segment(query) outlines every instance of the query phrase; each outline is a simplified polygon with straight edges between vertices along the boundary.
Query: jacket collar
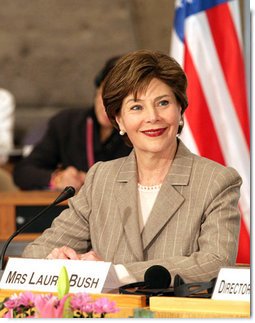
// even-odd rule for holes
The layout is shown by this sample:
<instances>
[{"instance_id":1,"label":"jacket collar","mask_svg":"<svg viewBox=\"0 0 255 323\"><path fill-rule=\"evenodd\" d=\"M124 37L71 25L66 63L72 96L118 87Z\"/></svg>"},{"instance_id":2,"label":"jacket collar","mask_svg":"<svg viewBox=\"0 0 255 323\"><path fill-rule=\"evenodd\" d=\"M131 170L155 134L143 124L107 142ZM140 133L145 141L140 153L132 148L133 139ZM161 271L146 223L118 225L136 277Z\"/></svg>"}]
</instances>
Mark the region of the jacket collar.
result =
<instances>
[{"instance_id":1,"label":"jacket collar","mask_svg":"<svg viewBox=\"0 0 255 323\"><path fill-rule=\"evenodd\" d=\"M193 160L193 155L188 148L184 145L182 141L178 139L178 146L175 157L167 175L166 180L172 185L187 185L189 181ZM130 154L126 158L125 162L124 162L120 171L117 178L117 182L122 183L128 182L134 179L137 181L137 167L135 154L133 149Z\"/></svg>"}]
</instances>

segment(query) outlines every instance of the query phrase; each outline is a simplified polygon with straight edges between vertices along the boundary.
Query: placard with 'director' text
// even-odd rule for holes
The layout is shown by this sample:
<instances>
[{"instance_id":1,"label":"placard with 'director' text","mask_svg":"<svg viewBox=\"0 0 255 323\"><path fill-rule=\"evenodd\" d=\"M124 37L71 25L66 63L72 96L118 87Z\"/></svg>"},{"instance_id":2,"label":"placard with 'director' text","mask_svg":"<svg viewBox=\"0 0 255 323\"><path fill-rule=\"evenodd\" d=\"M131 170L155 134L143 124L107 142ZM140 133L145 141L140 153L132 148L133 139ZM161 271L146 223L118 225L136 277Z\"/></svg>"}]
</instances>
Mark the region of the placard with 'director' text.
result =
<instances>
[{"instance_id":1,"label":"placard with 'director' text","mask_svg":"<svg viewBox=\"0 0 255 323\"><path fill-rule=\"evenodd\" d=\"M110 262L96 261L69 260L55 259L39 259L17 258L9 258L0 283L0 289L21 290L32 291L53 292L57 292L57 283L59 274L62 267L65 266L68 274L70 286L70 292L105 293L115 289L121 285L118 279L114 268Z\"/></svg>"},{"instance_id":2,"label":"placard with 'director' text","mask_svg":"<svg viewBox=\"0 0 255 323\"><path fill-rule=\"evenodd\" d=\"M246 267L227 267L220 269L214 289L212 299L219 300L229 300L242 301L246 301L250 302L250 296L251 292L250 288L250 268Z\"/></svg>"}]
</instances>

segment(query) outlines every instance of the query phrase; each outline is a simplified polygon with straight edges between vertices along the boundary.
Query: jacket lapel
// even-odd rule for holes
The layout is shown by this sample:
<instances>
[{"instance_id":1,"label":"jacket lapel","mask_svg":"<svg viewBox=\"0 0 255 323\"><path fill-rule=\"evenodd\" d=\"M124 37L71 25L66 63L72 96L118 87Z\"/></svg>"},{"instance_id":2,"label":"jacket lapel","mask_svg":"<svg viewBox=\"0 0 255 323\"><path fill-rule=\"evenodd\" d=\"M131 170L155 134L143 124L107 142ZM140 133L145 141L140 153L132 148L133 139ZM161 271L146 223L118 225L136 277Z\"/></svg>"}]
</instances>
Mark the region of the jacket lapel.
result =
<instances>
[{"instance_id":1,"label":"jacket lapel","mask_svg":"<svg viewBox=\"0 0 255 323\"><path fill-rule=\"evenodd\" d=\"M117 181L115 188L115 197L117 201L126 238L130 248L137 259L137 261L143 260L143 250L142 245L141 234L139 228L138 205L137 178L137 172L135 156L134 152L132 152L127 158L118 176Z\"/></svg>"},{"instance_id":2,"label":"jacket lapel","mask_svg":"<svg viewBox=\"0 0 255 323\"><path fill-rule=\"evenodd\" d=\"M193 161L193 157L189 150L180 141L179 143L177 152L168 174L161 188L150 215L142 233L143 248L146 249L152 240L171 218L181 206L185 199L176 189L175 186L180 186L187 185L189 182L192 166Z\"/></svg>"}]
</instances>

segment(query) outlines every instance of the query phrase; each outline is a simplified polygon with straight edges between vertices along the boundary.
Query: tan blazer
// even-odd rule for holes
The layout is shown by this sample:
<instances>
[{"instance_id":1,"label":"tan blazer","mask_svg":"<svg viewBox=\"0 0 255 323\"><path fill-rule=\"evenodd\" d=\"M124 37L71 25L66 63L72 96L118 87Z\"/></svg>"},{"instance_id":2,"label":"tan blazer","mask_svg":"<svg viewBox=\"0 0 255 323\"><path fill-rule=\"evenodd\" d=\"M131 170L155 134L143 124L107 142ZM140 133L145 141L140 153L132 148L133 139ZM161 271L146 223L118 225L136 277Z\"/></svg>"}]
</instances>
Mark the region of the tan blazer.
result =
<instances>
[{"instance_id":1,"label":"tan blazer","mask_svg":"<svg viewBox=\"0 0 255 323\"><path fill-rule=\"evenodd\" d=\"M186 282L197 281L205 281L216 277L220 267L235 264L238 246L240 215L237 207L240 192L241 178L233 168L227 168L207 159L199 157L191 153L180 140L176 155L168 174L163 183L150 215L142 233L139 232L137 172L135 153L133 152L127 157L106 162L99 162L92 167L87 174L84 185L77 195L69 200L69 209L63 211L50 228L26 248L23 257L44 258L56 247L67 245L82 253L92 248L106 261L124 265L138 280L144 280L144 273L148 267L157 264L164 266L170 271L172 278L177 272Z\"/></svg>"}]
</instances>

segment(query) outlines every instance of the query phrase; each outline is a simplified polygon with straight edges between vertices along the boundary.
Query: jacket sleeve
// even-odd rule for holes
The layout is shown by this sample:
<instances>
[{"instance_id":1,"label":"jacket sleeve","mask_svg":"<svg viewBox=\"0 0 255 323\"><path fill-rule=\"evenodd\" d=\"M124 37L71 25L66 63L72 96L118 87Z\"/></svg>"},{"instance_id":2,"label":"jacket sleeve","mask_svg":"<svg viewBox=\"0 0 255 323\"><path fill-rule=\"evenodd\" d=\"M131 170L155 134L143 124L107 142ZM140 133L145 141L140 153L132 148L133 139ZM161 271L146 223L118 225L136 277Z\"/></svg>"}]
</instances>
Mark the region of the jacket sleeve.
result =
<instances>
[{"instance_id":1,"label":"jacket sleeve","mask_svg":"<svg viewBox=\"0 0 255 323\"><path fill-rule=\"evenodd\" d=\"M27 246L22 253L22 257L29 258L46 258L49 253L55 248L58 248L67 245L75 250L79 254L87 252L91 249L91 244L89 218L91 213L91 194L87 192L91 191L91 183L90 179L93 180L93 170L101 163L96 163L87 174L85 183L74 197L69 199L68 202L69 208L65 209L59 216L55 218L50 228L46 229L41 235Z\"/></svg>"}]
</instances>

